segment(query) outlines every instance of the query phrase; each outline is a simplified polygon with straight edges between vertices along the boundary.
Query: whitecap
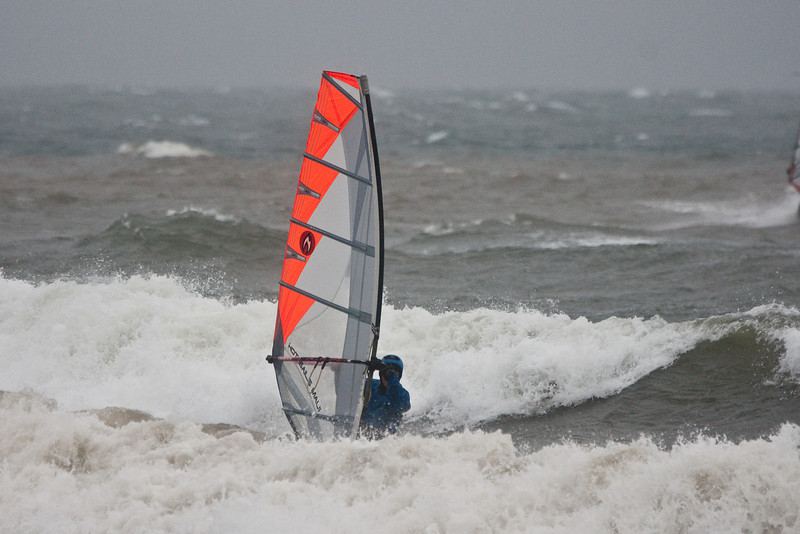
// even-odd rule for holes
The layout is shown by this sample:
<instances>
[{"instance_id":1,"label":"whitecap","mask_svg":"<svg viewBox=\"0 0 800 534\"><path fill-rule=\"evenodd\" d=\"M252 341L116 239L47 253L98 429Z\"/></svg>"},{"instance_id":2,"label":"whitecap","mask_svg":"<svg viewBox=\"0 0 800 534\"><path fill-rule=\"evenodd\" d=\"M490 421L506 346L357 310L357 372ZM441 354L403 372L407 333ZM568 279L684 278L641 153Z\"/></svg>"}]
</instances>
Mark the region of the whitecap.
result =
<instances>
[{"instance_id":1,"label":"whitecap","mask_svg":"<svg viewBox=\"0 0 800 534\"><path fill-rule=\"evenodd\" d=\"M149 159L172 158L185 158L208 157L214 155L206 150L189 146L183 143L172 141L156 141L150 140L138 146L128 143L123 143L117 148L117 153L122 154L135 154Z\"/></svg>"},{"instance_id":2,"label":"whitecap","mask_svg":"<svg viewBox=\"0 0 800 534\"><path fill-rule=\"evenodd\" d=\"M695 108L690 110L688 114L691 117L707 117L724 118L733 116L733 112L731 110L720 108Z\"/></svg>"},{"instance_id":3,"label":"whitecap","mask_svg":"<svg viewBox=\"0 0 800 534\"><path fill-rule=\"evenodd\" d=\"M557 100L551 100L546 103L546 107L551 110L555 111L571 113L576 113L580 110L574 106L565 102Z\"/></svg>"},{"instance_id":4,"label":"whitecap","mask_svg":"<svg viewBox=\"0 0 800 534\"><path fill-rule=\"evenodd\" d=\"M126 142L119 145L116 152L119 154L130 154L134 152L135 148L133 144Z\"/></svg>"},{"instance_id":5,"label":"whitecap","mask_svg":"<svg viewBox=\"0 0 800 534\"><path fill-rule=\"evenodd\" d=\"M190 213L194 213L213 218L219 222L233 222L237 223L241 220L235 216L223 214L214 209L207 209L194 206L186 206L179 210L175 210L171 209L166 211L166 215L170 217Z\"/></svg>"},{"instance_id":6,"label":"whitecap","mask_svg":"<svg viewBox=\"0 0 800 534\"><path fill-rule=\"evenodd\" d=\"M204 117L192 114L190 114L177 120L178 124L183 126L200 127L208 126L210 123L209 119Z\"/></svg>"},{"instance_id":7,"label":"whitecap","mask_svg":"<svg viewBox=\"0 0 800 534\"><path fill-rule=\"evenodd\" d=\"M448 131L444 130L438 130L440 131L433 132L428 135L426 139L426 144L434 144L439 142L445 139L450 135Z\"/></svg>"},{"instance_id":8,"label":"whitecap","mask_svg":"<svg viewBox=\"0 0 800 534\"><path fill-rule=\"evenodd\" d=\"M513 100L520 103L526 103L530 101L530 97L524 92L522 91L516 91L512 93L511 98Z\"/></svg>"}]
</instances>

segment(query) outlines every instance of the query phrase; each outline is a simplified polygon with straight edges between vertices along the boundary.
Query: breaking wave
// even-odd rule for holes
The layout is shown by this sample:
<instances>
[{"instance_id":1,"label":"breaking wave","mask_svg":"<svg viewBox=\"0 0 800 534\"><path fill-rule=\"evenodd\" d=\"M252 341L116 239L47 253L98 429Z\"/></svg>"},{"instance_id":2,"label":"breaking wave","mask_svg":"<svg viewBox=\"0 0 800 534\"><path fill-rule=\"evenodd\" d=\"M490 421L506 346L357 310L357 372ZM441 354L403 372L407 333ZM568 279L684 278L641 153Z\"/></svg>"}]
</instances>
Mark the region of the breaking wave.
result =
<instances>
[{"instance_id":1,"label":"breaking wave","mask_svg":"<svg viewBox=\"0 0 800 534\"><path fill-rule=\"evenodd\" d=\"M165 276L133 277L83 283L60 281L38 284L0 277L0 338L2 342L0 390L18 391L29 388L54 399L64 408L74 410L120 406L171 419L244 425L275 436L287 431L271 369L263 362L270 346L276 307L273 302L259 300L237 303L201 296L179 280ZM404 380L413 394L412 420L429 420L430 429L470 426L505 415L545 413L550 409L614 395L656 370L667 367L700 343L716 343L735 333L771 350L776 342L783 345L778 369L766 369L764 380L797 371L800 318L796 309L772 304L741 313L674 323L660 318L609 318L601 321L524 309L510 312L481 308L463 312L432 313L422 308L384 307L380 352L401 353L408 361Z\"/></svg>"},{"instance_id":2,"label":"breaking wave","mask_svg":"<svg viewBox=\"0 0 800 534\"><path fill-rule=\"evenodd\" d=\"M645 202L641 204L664 212L680 214L680 218L672 222L663 225L663 229L673 229L700 226L718 225L725 226L736 226L754 228L762 228L784 226L795 223L797 219L797 195L794 191L787 188L785 195L775 200L761 200L751 197L728 201L707 202L693 201L667 201Z\"/></svg>"},{"instance_id":3,"label":"breaking wave","mask_svg":"<svg viewBox=\"0 0 800 534\"><path fill-rule=\"evenodd\" d=\"M190 146L186 144L178 142L165 140L163 141L155 141L151 140L137 146L130 143L124 143L119 146L117 150L117 154L130 154L144 157L150 159L173 158L185 158L208 157L213 155L211 152Z\"/></svg>"},{"instance_id":4,"label":"breaking wave","mask_svg":"<svg viewBox=\"0 0 800 534\"><path fill-rule=\"evenodd\" d=\"M561 224L524 215L513 214L503 219L476 219L468 221L435 223L425 226L420 233L396 248L406 253L423 255L458 254L507 248L545 250L604 247L609 246L619 247L649 245L657 245L662 241L650 236L637 234L614 229Z\"/></svg>"},{"instance_id":5,"label":"breaking wave","mask_svg":"<svg viewBox=\"0 0 800 534\"><path fill-rule=\"evenodd\" d=\"M238 223L242 221L235 216L223 214L212 208L204 208L193 206L186 206L179 210L172 210L174 209L167 210L166 215L171 217L194 213L197 214L208 217L213 217L216 221L225 223L230 222Z\"/></svg>"}]
</instances>

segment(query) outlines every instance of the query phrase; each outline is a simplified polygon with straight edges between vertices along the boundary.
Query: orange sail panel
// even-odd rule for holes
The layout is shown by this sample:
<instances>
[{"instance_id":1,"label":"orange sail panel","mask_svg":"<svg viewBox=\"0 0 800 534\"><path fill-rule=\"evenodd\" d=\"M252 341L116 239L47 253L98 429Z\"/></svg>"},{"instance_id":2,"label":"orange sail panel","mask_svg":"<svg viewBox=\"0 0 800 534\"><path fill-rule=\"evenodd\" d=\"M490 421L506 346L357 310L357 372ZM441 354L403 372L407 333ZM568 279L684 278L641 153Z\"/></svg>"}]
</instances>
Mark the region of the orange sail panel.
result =
<instances>
[{"instance_id":1,"label":"orange sail panel","mask_svg":"<svg viewBox=\"0 0 800 534\"><path fill-rule=\"evenodd\" d=\"M368 362L374 357L377 346L382 290L383 231L379 165L377 156L370 98L366 77L327 71L322 76L302 162L290 220L279 290L278 308L271 360L274 364L284 411L298 436L333 437L357 434L363 404Z\"/></svg>"}]
</instances>

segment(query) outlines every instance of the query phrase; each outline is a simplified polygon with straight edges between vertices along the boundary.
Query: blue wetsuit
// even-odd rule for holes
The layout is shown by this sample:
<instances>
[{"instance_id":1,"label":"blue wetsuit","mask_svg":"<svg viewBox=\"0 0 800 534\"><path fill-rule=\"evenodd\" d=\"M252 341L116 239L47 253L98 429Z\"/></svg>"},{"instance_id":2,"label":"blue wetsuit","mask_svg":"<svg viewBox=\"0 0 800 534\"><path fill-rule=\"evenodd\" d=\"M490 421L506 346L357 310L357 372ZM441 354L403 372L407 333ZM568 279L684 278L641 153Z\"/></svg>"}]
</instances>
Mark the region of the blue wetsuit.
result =
<instances>
[{"instance_id":1,"label":"blue wetsuit","mask_svg":"<svg viewBox=\"0 0 800 534\"><path fill-rule=\"evenodd\" d=\"M398 376L392 372L388 379L388 386L384 388L379 379L372 379L370 400L363 413L362 420L362 426L369 432L380 434L389 433L395 433L402 419L402 414L410 409L410 396L408 392L401 384Z\"/></svg>"}]
</instances>

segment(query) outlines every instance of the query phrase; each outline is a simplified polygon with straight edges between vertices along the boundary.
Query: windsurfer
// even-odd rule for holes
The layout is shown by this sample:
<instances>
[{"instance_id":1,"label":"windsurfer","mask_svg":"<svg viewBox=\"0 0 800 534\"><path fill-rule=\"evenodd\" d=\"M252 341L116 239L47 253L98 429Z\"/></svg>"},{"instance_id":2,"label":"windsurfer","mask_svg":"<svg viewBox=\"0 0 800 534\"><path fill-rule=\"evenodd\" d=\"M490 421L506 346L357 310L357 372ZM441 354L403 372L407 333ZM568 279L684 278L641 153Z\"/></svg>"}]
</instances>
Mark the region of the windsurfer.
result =
<instances>
[{"instance_id":1,"label":"windsurfer","mask_svg":"<svg viewBox=\"0 0 800 534\"><path fill-rule=\"evenodd\" d=\"M404 414L410 409L410 396L408 392L400 383L404 367L402 359L395 355L386 355L383 359L376 362L372 370L379 370L379 379L372 379L370 397L362 417L362 429L368 437L374 437L396 432Z\"/></svg>"},{"instance_id":2,"label":"windsurfer","mask_svg":"<svg viewBox=\"0 0 800 534\"><path fill-rule=\"evenodd\" d=\"M793 187L800 193L800 177L796 176L797 166L793 161L787 169L788 183ZM800 206L798 206L798 216L800 216ZM797 150L800 152L800 149Z\"/></svg>"}]
</instances>

